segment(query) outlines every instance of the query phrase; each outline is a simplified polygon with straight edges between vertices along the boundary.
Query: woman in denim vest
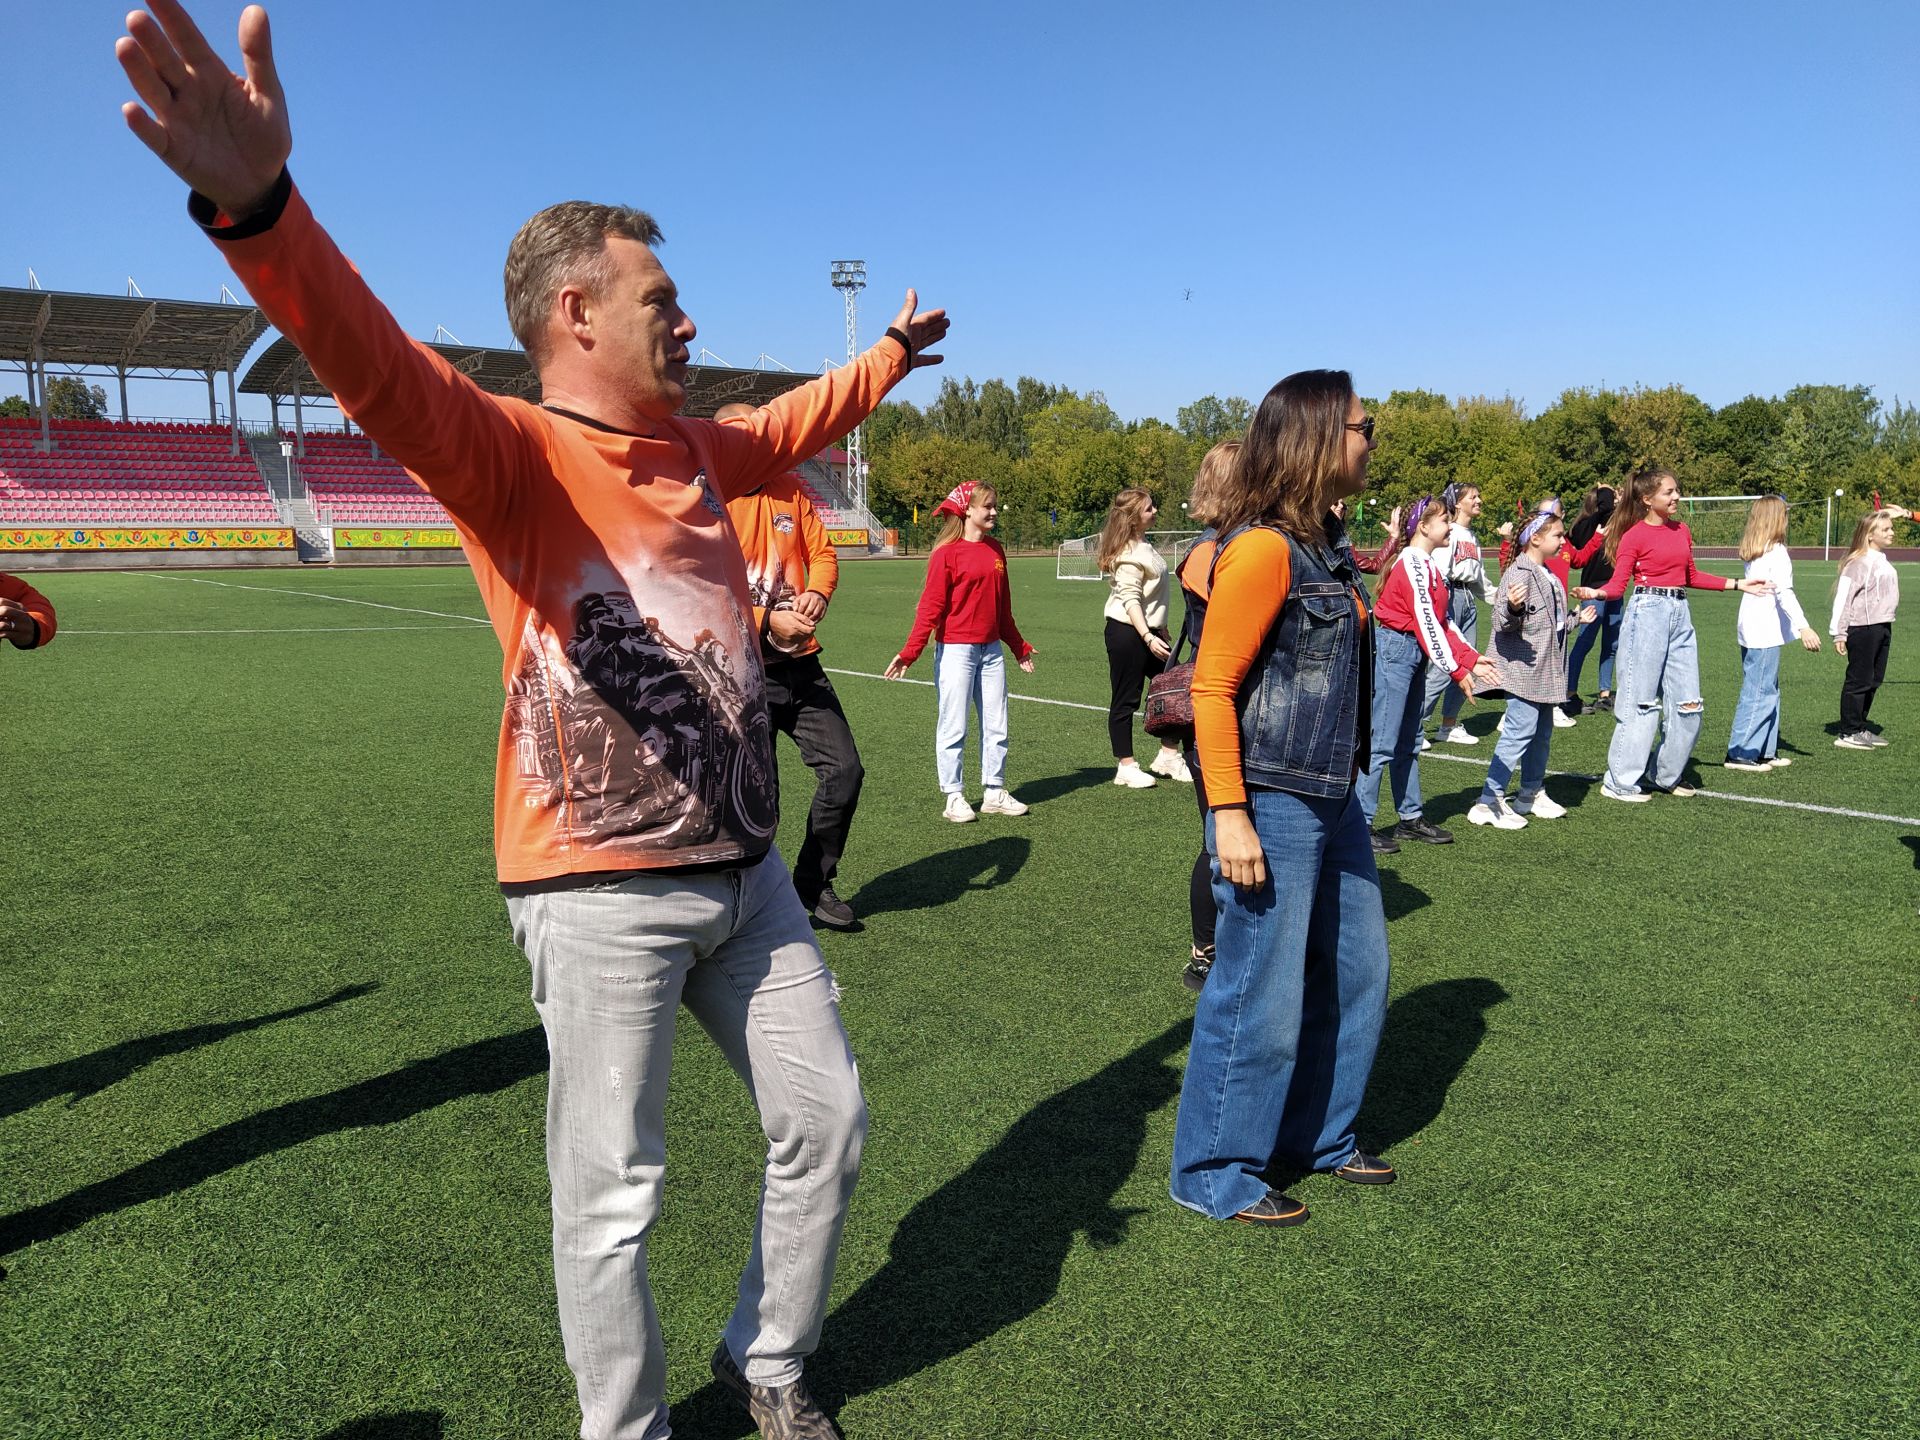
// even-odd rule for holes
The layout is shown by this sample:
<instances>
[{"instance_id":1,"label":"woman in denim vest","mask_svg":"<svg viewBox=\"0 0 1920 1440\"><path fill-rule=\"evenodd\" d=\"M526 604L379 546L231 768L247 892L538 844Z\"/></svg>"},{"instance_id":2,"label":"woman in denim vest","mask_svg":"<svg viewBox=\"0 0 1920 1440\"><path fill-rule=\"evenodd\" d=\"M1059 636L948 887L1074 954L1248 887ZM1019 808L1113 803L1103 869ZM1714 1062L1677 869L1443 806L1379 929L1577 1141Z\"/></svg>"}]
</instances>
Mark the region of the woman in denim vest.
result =
<instances>
[{"instance_id":1,"label":"woman in denim vest","mask_svg":"<svg viewBox=\"0 0 1920 1440\"><path fill-rule=\"evenodd\" d=\"M1388 1183L1392 1167L1361 1151L1352 1133L1384 1022L1388 967L1385 920L1375 862L1353 783L1358 760L1369 753L1370 642L1364 593L1345 530L1330 511L1335 501L1364 488L1374 428L1344 371L1306 371L1284 378L1266 395L1253 420L1216 519L1221 537L1192 689L1197 746L1210 808L1208 826L1218 915L1214 964L1199 998L1176 1124L1171 1185L1174 1200L1211 1218L1278 1226L1304 1222L1307 1208L1263 1179L1273 1170L1327 1171L1357 1183Z\"/></svg>"}]
</instances>

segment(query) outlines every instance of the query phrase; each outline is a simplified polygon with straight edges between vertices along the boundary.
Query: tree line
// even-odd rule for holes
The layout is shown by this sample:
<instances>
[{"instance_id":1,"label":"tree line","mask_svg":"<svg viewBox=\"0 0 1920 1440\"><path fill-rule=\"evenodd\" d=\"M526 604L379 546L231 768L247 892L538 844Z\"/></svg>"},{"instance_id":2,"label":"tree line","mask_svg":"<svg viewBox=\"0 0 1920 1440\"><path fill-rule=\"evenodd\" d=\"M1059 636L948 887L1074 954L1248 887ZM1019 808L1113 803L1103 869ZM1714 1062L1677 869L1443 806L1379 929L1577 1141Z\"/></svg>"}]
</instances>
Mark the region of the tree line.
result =
<instances>
[{"instance_id":1,"label":"tree line","mask_svg":"<svg viewBox=\"0 0 1920 1440\"><path fill-rule=\"evenodd\" d=\"M1874 493L1909 506L1920 505L1920 408L1897 401L1884 408L1866 385L1806 385L1776 397L1749 396L1716 410L1681 386L1569 389L1536 416L1512 396L1451 398L1425 390L1398 391L1365 403L1378 424L1362 533L1374 533L1390 508L1459 480L1480 486L1489 516L1508 514L1551 494L1574 506L1594 484L1620 484L1636 470L1656 465L1673 470L1687 496L1779 493L1796 506L1796 537L1817 526L1834 489L1846 492L1835 513L1856 514ZM1164 528L1189 528L1176 507L1185 500L1200 459L1213 443L1243 434L1254 408L1246 398L1208 395L1178 409L1172 424L1156 418L1122 421L1099 391L1078 392L1023 376L1014 383L946 378L928 406L888 401L867 423L871 508L913 543L931 534L931 509L960 480L987 480L1000 492L1002 538L1014 546L1047 546L1097 529L1115 492L1130 485L1150 489L1161 505Z\"/></svg>"}]
</instances>

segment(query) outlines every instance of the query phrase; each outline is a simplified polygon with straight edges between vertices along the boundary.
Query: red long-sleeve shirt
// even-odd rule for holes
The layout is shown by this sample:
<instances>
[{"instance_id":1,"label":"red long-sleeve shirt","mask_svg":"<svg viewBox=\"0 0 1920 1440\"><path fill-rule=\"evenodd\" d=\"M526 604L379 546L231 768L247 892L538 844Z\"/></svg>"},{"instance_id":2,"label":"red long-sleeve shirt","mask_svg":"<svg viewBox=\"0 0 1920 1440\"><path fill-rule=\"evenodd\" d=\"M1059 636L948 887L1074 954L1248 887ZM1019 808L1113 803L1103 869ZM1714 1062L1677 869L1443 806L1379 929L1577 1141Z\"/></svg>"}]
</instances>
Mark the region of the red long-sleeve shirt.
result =
<instances>
[{"instance_id":1,"label":"red long-sleeve shirt","mask_svg":"<svg viewBox=\"0 0 1920 1440\"><path fill-rule=\"evenodd\" d=\"M1694 564L1690 529L1682 522L1635 523L1622 538L1615 560L1615 573L1601 589L1606 598L1617 599L1624 595L1628 582L1644 587L1675 588L1689 587L1710 590L1731 590L1737 588L1736 581L1699 571Z\"/></svg>"},{"instance_id":2,"label":"red long-sleeve shirt","mask_svg":"<svg viewBox=\"0 0 1920 1440\"><path fill-rule=\"evenodd\" d=\"M0 599L10 600L21 605L36 622L38 632L34 645L18 648L37 648L46 644L53 638L56 628L55 612L49 601L30 585L12 575L0 574Z\"/></svg>"},{"instance_id":3,"label":"red long-sleeve shirt","mask_svg":"<svg viewBox=\"0 0 1920 1440\"><path fill-rule=\"evenodd\" d=\"M940 643L981 644L999 640L1008 644L1019 661L1033 652L1014 624L1005 552L998 542L990 538L972 542L961 538L936 548L930 557L927 576L908 641L898 655L909 666L919 658L930 635Z\"/></svg>"},{"instance_id":4,"label":"red long-sleeve shirt","mask_svg":"<svg viewBox=\"0 0 1920 1440\"><path fill-rule=\"evenodd\" d=\"M1380 588L1373 611L1378 625L1415 636L1431 662L1445 666L1456 684L1481 660L1470 642L1446 616L1449 586L1429 556L1414 547L1403 551Z\"/></svg>"}]
</instances>

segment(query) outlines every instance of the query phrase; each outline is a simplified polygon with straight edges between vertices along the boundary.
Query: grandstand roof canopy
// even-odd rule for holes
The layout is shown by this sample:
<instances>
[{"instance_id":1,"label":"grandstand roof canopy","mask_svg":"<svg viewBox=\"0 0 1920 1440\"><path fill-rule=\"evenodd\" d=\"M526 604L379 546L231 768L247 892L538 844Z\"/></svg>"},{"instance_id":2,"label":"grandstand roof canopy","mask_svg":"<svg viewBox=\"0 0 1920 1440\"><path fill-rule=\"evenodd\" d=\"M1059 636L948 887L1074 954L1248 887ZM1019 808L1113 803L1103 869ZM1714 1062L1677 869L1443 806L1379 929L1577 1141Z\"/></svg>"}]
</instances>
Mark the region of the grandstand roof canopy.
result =
<instances>
[{"instance_id":1,"label":"grandstand roof canopy","mask_svg":"<svg viewBox=\"0 0 1920 1440\"><path fill-rule=\"evenodd\" d=\"M683 413L698 416L710 415L722 405L737 402L759 405L812 378L788 371L734 369L714 366L690 367L687 380L688 400ZM525 354L520 350L439 343L429 346L488 392L532 400L538 396L538 380ZM318 397L327 393L291 339L277 338L249 368L240 385L241 392L283 398L296 393Z\"/></svg>"},{"instance_id":2,"label":"grandstand roof canopy","mask_svg":"<svg viewBox=\"0 0 1920 1440\"><path fill-rule=\"evenodd\" d=\"M112 296L0 287L0 361L26 365L39 355L51 364L119 370L220 371L235 368L268 325L260 310L250 305Z\"/></svg>"}]
</instances>

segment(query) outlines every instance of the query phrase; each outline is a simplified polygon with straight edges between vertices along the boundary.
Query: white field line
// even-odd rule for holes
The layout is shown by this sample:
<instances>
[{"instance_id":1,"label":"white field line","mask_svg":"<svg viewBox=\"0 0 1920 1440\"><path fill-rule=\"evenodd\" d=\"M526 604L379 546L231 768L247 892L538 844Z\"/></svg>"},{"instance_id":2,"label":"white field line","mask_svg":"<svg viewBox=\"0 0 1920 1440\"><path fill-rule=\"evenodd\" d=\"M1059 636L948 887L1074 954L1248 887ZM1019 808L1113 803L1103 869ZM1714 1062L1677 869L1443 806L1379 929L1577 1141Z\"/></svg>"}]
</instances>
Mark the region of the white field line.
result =
<instances>
[{"instance_id":1,"label":"white field line","mask_svg":"<svg viewBox=\"0 0 1920 1440\"><path fill-rule=\"evenodd\" d=\"M1721 792L1700 788L1695 793L1699 797L1828 815L1916 826L1920 826L1920 818L1901 816L1782 800L1777 798ZM1486 765L1486 759L1464 755L1440 754L1431 750L1421 753L1421 761L1436 760L1454 763ZM1548 770L1549 777L1571 778L1597 784L1603 776L1582 773Z\"/></svg>"},{"instance_id":2,"label":"white field line","mask_svg":"<svg viewBox=\"0 0 1920 1440\"><path fill-rule=\"evenodd\" d=\"M187 576L177 576L151 571L120 572L148 577L248 591L322 599L396 612L424 615L436 618L460 621L475 625L491 626L488 620L467 615L368 601L319 592L311 592L281 587L248 585Z\"/></svg>"},{"instance_id":3,"label":"white field line","mask_svg":"<svg viewBox=\"0 0 1920 1440\"><path fill-rule=\"evenodd\" d=\"M418 625L396 624L379 626L221 628L185 629L124 629L98 630L61 627L58 631L59 636L125 636L236 635L411 632L472 633L468 627L455 625Z\"/></svg>"}]
</instances>

